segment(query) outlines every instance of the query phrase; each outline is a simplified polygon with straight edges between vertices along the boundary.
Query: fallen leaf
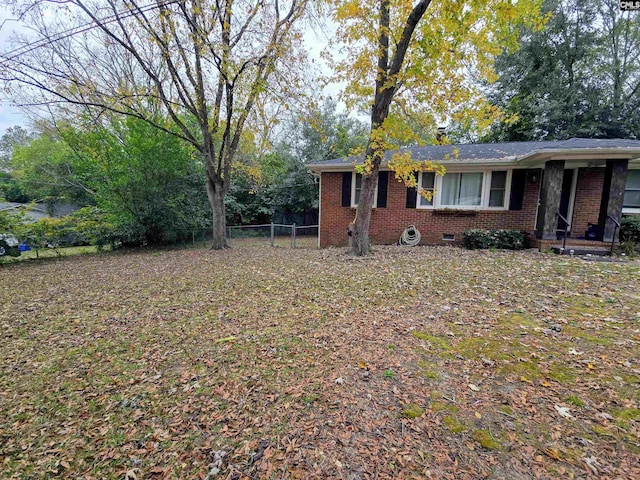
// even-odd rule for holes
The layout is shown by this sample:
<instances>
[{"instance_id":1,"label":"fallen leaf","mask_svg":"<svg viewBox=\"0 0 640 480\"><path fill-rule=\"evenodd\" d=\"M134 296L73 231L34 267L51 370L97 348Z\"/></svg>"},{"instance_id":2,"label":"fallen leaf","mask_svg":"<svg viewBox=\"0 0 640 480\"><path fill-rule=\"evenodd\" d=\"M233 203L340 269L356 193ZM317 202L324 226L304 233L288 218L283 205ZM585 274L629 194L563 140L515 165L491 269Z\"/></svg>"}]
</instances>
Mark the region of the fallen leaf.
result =
<instances>
[{"instance_id":1,"label":"fallen leaf","mask_svg":"<svg viewBox=\"0 0 640 480\"><path fill-rule=\"evenodd\" d=\"M229 336L231 337L220 338L215 340L215 343L219 344L220 343L231 343L237 340L235 336Z\"/></svg>"},{"instance_id":2,"label":"fallen leaf","mask_svg":"<svg viewBox=\"0 0 640 480\"><path fill-rule=\"evenodd\" d=\"M554 409L558 412L558 414L564 418L573 418L573 416L569 413L570 409L567 407L563 407L556 405L554 405Z\"/></svg>"},{"instance_id":3,"label":"fallen leaf","mask_svg":"<svg viewBox=\"0 0 640 480\"><path fill-rule=\"evenodd\" d=\"M468 386L472 391L477 392L481 389L480 388L473 384L469 384Z\"/></svg>"},{"instance_id":4,"label":"fallen leaf","mask_svg":"<svg viewBox=\"0 0 640 480\"><path fill-rule=\"evenodd\" d=\"M551 458L555 460L561 460L561 458L558 450L553 448L543 448L542 451L544 453Z\"/></svg>"},{"instance_id":5,"label":"fallen leaf","mask_svg":"<svg viewBox=\"0 0 640 480\"><path fill-rule=\"evenodd\" d=\"M136 468L131 470L127 471L125 475L124 480L138 480Z\"/></svg>"}]
</instances>

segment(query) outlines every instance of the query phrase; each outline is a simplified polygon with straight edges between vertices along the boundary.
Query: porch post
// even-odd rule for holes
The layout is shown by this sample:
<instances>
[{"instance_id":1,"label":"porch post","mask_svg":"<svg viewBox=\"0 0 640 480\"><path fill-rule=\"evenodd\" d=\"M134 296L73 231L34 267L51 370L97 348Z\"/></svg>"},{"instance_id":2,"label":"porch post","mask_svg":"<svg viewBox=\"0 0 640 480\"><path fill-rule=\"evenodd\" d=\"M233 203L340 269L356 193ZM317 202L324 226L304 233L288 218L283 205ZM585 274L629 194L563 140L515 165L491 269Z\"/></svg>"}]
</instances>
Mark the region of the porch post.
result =
<instances>
[{"instance_id":1,"label":"porch post","mask_svg":"<svg viewBox=\"0 0 640 480\"><path fill-rule=\"evenodd\" d=\"M622 215L623 201L625 190L628 167L628 160L607 160L605 170L605 175L599 215L598 228L598 233L602 241L611 242L614 240L615 223L607 217L612 216L619 223Z\"/></svg>"},{"instance_id":2,"label":"porch post","mask_svg":"<svg viewBox=\"0 0 640 480\"><path fill-rule=\"evenodd\" d=\"M545 240L553 240L557 239L557 234L558 218L556 215L560 207L560 203L564 172L565 160L554 160L546 162L544 170L543 181L540 194L540 203L538 212L536 236L540 239Z\"/></svg>"}]
</instances>

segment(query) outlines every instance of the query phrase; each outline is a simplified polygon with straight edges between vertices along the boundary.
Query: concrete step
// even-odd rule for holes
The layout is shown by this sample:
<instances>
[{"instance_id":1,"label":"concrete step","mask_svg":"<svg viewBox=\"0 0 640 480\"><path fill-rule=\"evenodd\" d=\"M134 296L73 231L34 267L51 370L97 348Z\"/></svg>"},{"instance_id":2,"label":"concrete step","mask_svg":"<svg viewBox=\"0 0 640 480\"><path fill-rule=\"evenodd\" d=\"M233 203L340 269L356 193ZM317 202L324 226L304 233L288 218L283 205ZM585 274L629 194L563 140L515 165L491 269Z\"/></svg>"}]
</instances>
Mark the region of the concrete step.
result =
<instances>
[{"instance_id":1,"label":"concrete step","mask_svg":"<svg viewBox=\"0 0 640 480\"><path fill-rule=\"evenodd\" d=\"M559 254L579 256L605 256L609 255L610 249L608 248L600 247L574 246L567 244L563 251L562 245L552 246L554 253Z\"/></svg>"}]
</instances>

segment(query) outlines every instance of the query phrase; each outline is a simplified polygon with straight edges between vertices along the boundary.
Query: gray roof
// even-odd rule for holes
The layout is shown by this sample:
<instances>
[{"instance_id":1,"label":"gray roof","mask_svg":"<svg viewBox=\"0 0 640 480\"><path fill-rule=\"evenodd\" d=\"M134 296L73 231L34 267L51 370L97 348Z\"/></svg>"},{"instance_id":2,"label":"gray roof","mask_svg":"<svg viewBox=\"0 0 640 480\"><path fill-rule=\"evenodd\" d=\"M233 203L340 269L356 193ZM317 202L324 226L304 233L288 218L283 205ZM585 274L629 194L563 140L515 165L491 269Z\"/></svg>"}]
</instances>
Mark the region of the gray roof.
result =
<instances>
[{"instance_id":1,"label":"gray roof","mask_svg":"<svg viewBox=\"0 0 640 480\"><path fill-rule=\"evenodd\" d=\"M550 153L557 150L574 152L582 150L604 149L618 152L625 151L633 152L632 157L640 156L640 140L571 138L563 141L541 141L465 144L438 146L424 146L404 148L400 151L409 152L415 160L430 160L448 163L456 162L473 164L491 160L513 161L539 153ZM356 163L359 159L355 157L345 157L307 164L314 170L320 170L333 167L343 167ZM394 152L387 152L384 159L389 160ZM457 157L453 152L457 148Z\"/></svg>"},{"instance_id":2,"label":"gray roof","mask_svg":"<svg viewBox=\"0 0 640 480\"><path fill-rule=\"evenodd\" d=\"M44 218L58 218L72 213L79 209L79 207L71 204L55 204L48 210L46 203L37 203L33 204L27 203L5 202L0 202L0 211L8 211L20 209L24 210L26 217L34 221Z\"/></svg>"}]
</instances>

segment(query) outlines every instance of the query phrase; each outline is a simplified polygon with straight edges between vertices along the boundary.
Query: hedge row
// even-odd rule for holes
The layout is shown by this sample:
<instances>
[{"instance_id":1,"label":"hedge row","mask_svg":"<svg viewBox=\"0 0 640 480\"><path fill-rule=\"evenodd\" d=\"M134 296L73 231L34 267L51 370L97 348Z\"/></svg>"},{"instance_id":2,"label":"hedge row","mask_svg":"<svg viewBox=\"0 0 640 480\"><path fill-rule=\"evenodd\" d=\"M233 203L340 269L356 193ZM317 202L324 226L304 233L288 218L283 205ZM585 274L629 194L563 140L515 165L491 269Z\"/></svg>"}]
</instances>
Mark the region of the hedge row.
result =
<instances>
[{"instance_id":1,"label":"hedge row","mask_svg":"<svg viewBox=\"0 0 640 480\"><path fill-rule=\"evenodd\" d=\"M629 216L623 218L621 222L620 233L620 240L627 242L632 242L640 244L640 215L635 215Z\"/></svg>"},{"instance_id":2,"label":"hedge row","mask_svg":"<svg viewBox=\"0 0 640 480\"><path fill-rule=\"evenodd\" d=\"M527 233L519 230L508 230L504 229L498 230L470 229L464 232L463 241L463 245L468 249L487 249L491 248L517 250L525 248L525 245Z\"/></svg>"}]
</instances>

